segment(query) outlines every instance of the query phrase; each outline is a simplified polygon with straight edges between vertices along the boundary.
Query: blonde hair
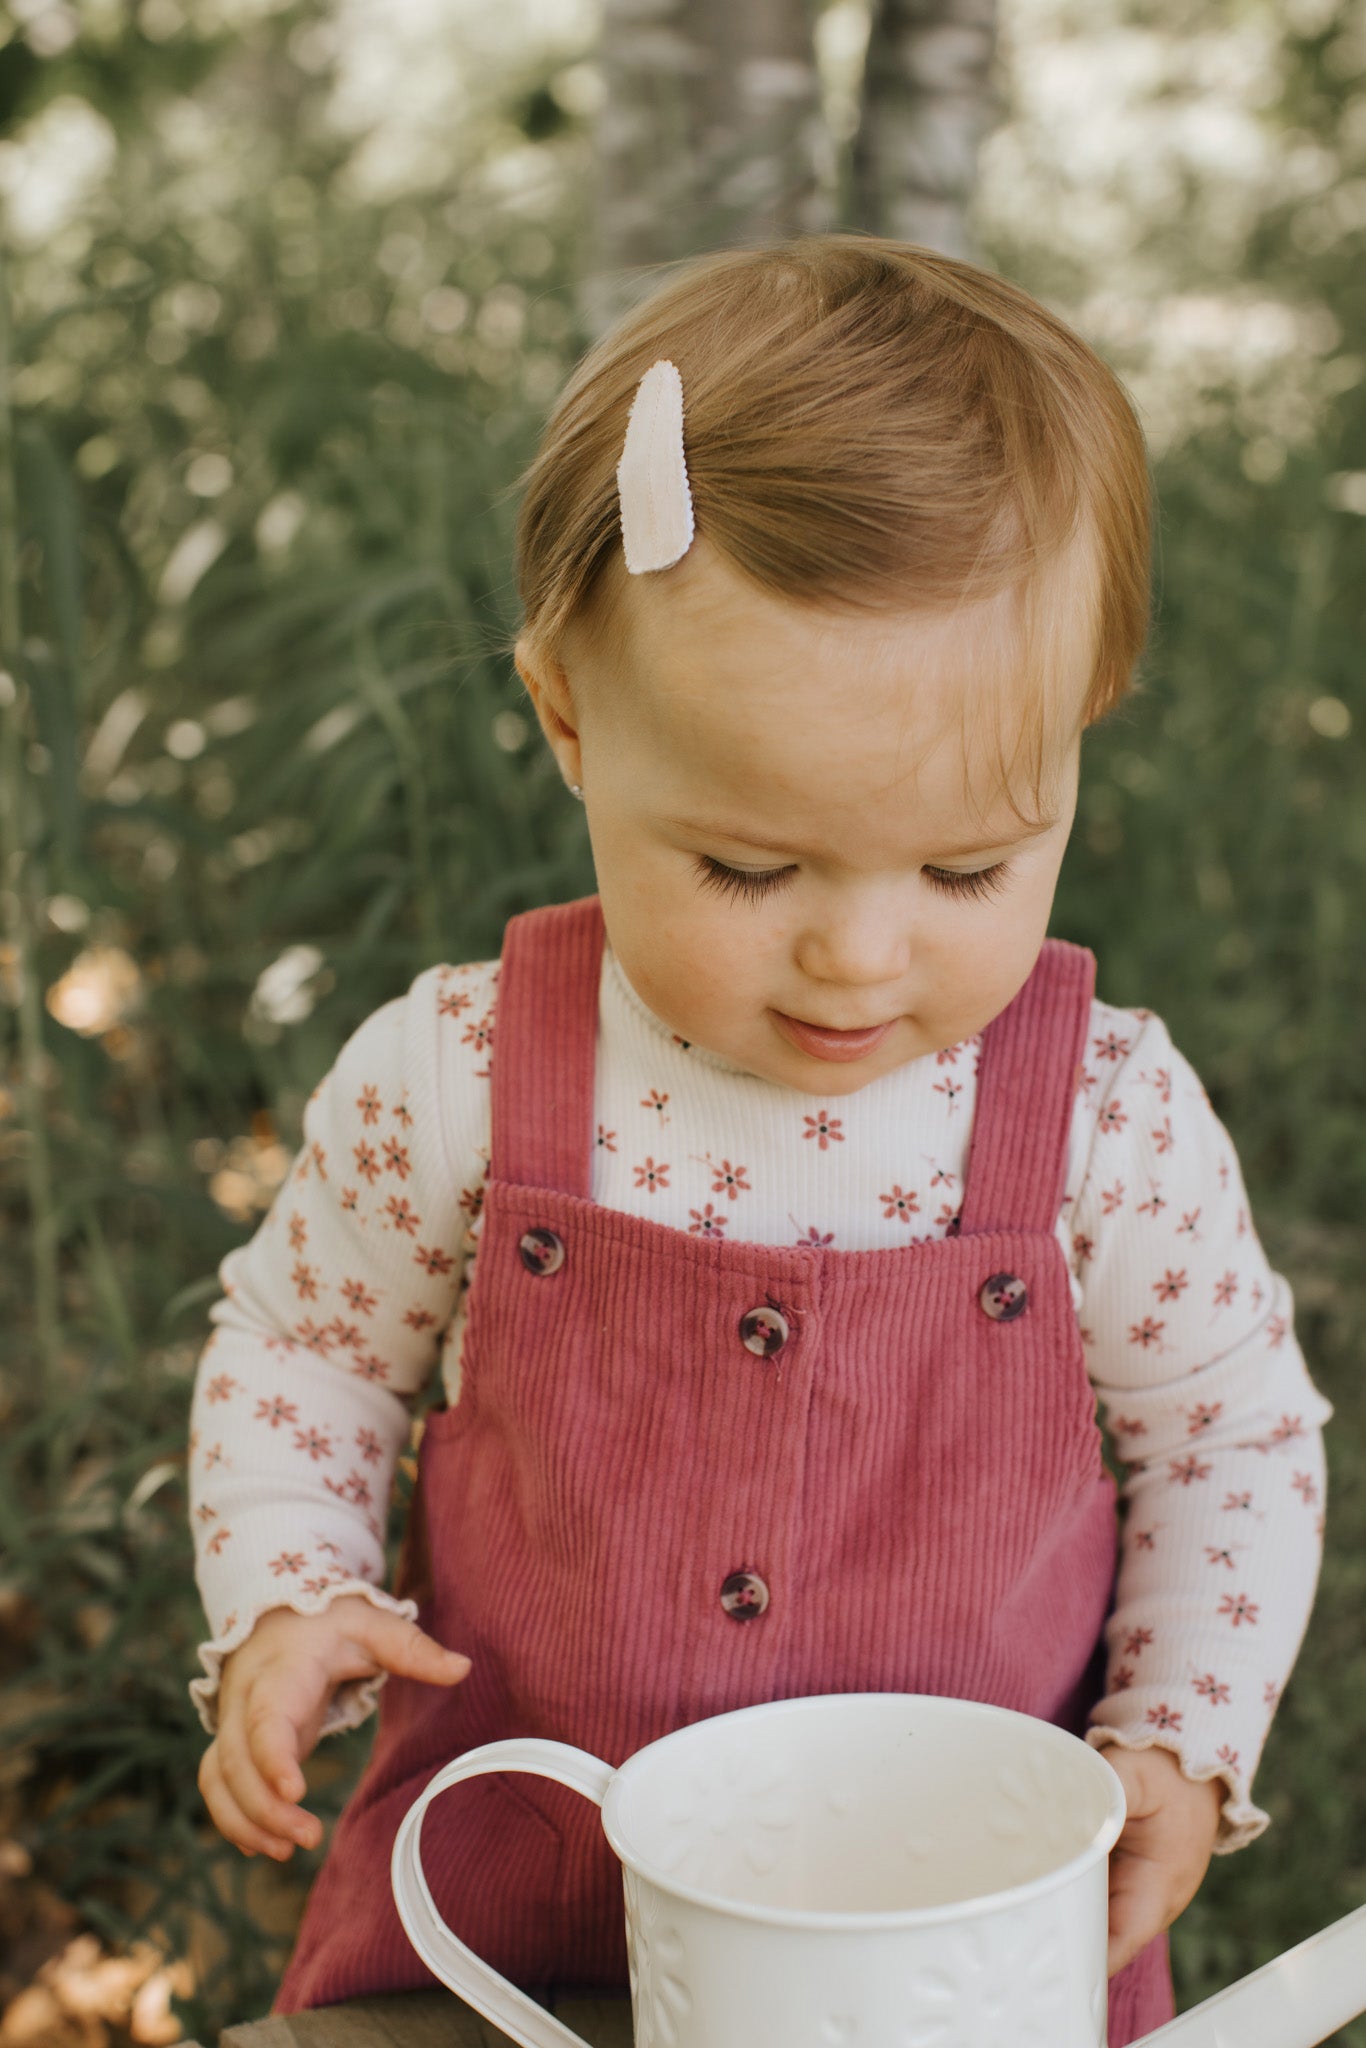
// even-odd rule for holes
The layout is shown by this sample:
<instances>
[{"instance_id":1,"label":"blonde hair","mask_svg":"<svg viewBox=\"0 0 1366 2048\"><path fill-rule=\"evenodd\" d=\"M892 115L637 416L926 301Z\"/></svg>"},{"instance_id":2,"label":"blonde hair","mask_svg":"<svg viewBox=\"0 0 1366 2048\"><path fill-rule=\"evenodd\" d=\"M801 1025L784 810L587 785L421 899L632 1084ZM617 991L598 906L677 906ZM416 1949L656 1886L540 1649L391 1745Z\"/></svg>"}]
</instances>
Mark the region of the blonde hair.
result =
<instances>
[{"instance_id":1,"label":"blonde hair","mask_svg":"<svg viewBox=\"0 0 1366 2048\"><path fill-rule=\"evenodd\" d=\"M1056 743L1108 714L1136 685L1134 671L1147 639L1150 603L1151 487L1143 433L1120 379L1085 341L1020 287L967 262L891 239L836 232L686 259L585 354L556 402L535 457L512 488L523 492L516 525L516 570L526 642L552 658L578 621L616 637L627 591L615 471L637 381L661 355L678 365L684 394L686 458L699 535L762 590L801 606L871 615L944 610L1015 588L1020 599L1010 668L1029 679L1028 707L1011 760L997 759L1005 789L1022 750L1029 752L1035 811ZM1082 634L1093 653L1081 715L1063 680Z\"/></svg>"}]
</instances>

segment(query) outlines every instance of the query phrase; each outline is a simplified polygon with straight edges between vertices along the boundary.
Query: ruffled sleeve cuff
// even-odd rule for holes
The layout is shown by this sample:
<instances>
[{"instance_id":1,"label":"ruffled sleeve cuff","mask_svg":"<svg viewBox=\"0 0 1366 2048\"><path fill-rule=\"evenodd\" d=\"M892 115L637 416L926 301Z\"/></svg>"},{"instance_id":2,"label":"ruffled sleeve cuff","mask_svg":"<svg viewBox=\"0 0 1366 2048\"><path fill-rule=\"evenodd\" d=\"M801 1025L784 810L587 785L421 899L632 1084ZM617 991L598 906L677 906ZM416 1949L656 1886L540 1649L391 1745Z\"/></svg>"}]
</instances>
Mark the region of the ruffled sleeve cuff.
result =
<instances>
[{"instance_id":1,"label":"ruffled sleeve cuff","mask_svg":"<svg viewBox=\"0 0 1366 2048\"><path fill-rule=\"evenodd\" d=\"M325 1611L338 1596L360 1594L376 1607L414 1621L420 1609L414 1600L398 1598L360 1578L341 1577L312 1594L297 1593L288 1599L266 1599L241 1613L230 1616L222 1632L211 1641L198 1645L198 1653L205 1675L191 1680L188 1689L204 1730L211 1735L218 1733L217 1699L224 1660L247 1639L263 1613L283 1606L308 1616ZM320 1731L320 1738L360 1725L374 1709L387 1674L382 1672L370 1677L345 1681L336 1688Z\"/></svg>"},{"instance_id":2,"label":"ruffled sleeve cuff","mask_svg":"<svg viewBox=\"0 0 1366 2048\"><path fill-rule=\"evenodd\" d=\"M1221 1777L1228 1791L1220 1809L1219 1831L1211 1852L1216 1855L1231 1854L1256 1840L1270 1824L1270 1816L1249 1800L1247 1779L1234 1767L1219 1761L1198 1760L1188 1755L1178 1740L1157 1730L1123 1732L1112 1727L1099 1725L1088 1728L1085 1738L1090 1746L1101 1749L1113 1744L1133 1751L1162 1746L1176 1756L1184 1776L1198 1783Z\"/></svg>"}]
</instances>

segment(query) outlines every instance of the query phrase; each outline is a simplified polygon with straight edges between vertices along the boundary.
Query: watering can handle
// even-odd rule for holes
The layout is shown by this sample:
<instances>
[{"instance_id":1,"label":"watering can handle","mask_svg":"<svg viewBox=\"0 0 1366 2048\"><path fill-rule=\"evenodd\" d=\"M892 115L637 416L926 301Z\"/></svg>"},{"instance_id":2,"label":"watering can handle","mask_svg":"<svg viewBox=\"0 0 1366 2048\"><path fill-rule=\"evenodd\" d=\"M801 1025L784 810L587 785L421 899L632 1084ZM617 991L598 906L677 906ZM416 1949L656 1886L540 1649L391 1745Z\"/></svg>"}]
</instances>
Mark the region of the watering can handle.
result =
<instances>
[{"instance_id":1,"label":"watering can handle","mask_svg":"<svg viewBox=\"0 0 1366 2048\"><path fill-rule=\"evenodd\" d=\"M1220 1993L1145 2037L1137 2048L1313 2048L1366 2009L1366 1906L1361 1907Z\"/></svg>"},{"instance_id":2,"label":"watering can handle","mask_svg":"<svg viewBox=\"0 0 1366 2048\"><path fill-rule=\"evenodd\" d=\"M569 1745L534 1737L491 1742L466 1752L436 1773L400 1824L391 1859L391 1884L399 1916L416 1953L437 1977L524 2048L587 2048L581 2037L563 2025L536 2002L501 1976L452 1933L437 1911L423 1872L420 1850L421 1823L427 1807L439 1794L462 1780L490 1772L514 1770L552 1779L584 1794L600 1806L616 1770L589 1753Z\"/></svg>"}]
</instances>

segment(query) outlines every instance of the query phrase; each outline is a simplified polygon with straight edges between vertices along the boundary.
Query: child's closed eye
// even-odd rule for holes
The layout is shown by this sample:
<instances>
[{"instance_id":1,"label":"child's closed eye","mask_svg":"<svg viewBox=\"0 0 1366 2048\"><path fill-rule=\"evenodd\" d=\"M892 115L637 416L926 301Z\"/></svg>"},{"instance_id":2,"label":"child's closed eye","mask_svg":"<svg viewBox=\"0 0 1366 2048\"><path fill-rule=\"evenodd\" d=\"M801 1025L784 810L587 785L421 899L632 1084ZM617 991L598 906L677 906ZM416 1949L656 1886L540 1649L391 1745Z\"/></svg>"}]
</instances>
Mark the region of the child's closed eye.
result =
<instances>
[{"instance_id":1,"label":"child's closed eye","mask_svg":"<svg viewBox=\"0 0 1366 2048\"><path fill-rule=\"evenodd\" d=\"M765 870L746 871L728 866L707 855L698 855L697 872L702 886L745 901L755 901L787 883L797 871L795 865ZM1009 875L1010 863L1002 860L978 871L955 871L924 867L921 871L932 886L946 894L964 897L985 898L998 892Z\"/></svg>"},{"instance_id":2,"label":"child's closed eye","mask_svg":"<svg viewBox=\"0 0 1366 2048\"><path fill-rule=\"evenodd\" d=\"M747 871L730 867L707 855L698 855L696 865L700 884L721 894L749 901L754 901L786 883L797 872L794 864L770 870Z\"/></svg>"},{"instance_id":3,"label":"child's closed eye","mask_svg":"<svg viewBox=\"0 0 1366 2048\"><path fill-rule=\"evenodd\" d=\"M951 871L925 867L922 872L933 885L947 893L962 896L982 898L998 893L1008 878L1011 869L1008 861L1001 861L977 871Z\"/></svg>"}]
</instances>

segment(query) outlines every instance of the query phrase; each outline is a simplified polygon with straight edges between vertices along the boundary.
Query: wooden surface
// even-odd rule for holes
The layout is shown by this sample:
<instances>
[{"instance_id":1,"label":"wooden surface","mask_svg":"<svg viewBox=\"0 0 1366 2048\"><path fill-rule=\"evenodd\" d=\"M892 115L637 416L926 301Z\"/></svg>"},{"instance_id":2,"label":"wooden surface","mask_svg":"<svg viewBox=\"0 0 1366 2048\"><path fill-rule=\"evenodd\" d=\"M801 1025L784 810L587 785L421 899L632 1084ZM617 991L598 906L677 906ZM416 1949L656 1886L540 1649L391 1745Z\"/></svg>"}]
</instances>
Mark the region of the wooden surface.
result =
<instances>
[{"instance_id":1,"label":"wooden surface","mask_svg":"<svg viewBox=\"0 0 1366 2048\"><path fill-rule=\"evenodd\" d=\"M440 1990L353 2001L289 2015L271 2017L228 2029L220 2036L220 2048L507 2048L509 2037L449 1991ZM632 2048L630 1997L565 1993L541 1998L564 2024L581 2035L590 2048Z\"/></svg>"}]
</instances>

